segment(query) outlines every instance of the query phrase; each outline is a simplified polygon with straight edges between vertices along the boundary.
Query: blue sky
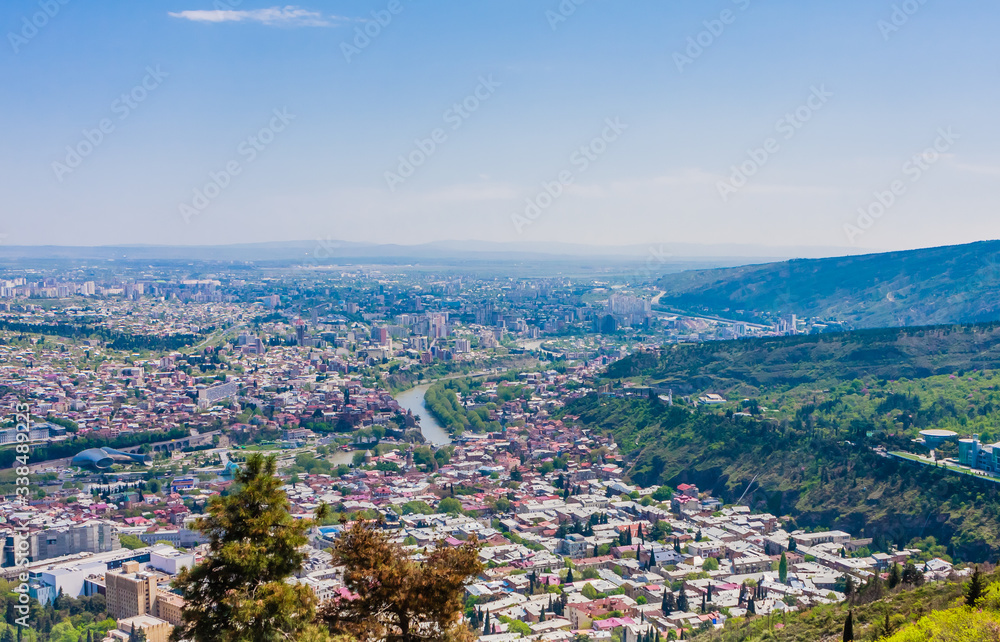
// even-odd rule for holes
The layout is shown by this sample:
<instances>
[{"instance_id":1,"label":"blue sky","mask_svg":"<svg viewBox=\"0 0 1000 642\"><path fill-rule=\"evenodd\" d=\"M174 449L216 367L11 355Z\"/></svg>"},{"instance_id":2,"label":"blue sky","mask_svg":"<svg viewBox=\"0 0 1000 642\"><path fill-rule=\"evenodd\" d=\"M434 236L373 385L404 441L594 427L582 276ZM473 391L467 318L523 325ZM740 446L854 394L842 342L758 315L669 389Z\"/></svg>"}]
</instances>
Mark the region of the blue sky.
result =
<instances>
[{"instance_id":1,"label":"blue sky","mask_svg":"<svg viewBox=\"0 0 1000 642\"><path fill-rule=\"evenodd\" d=\"M731 243L895 249L1000 238L1000 218L995 215L1000 169L998 4L975 1L788 0L550 1L543 0L318 2L278 5L256 0L112 1L9 0L0 6L0 83L5 145L0 153L0 239L9 244L212 243L324 239L403 243L456 239L624 244L654 242ZM411 156L422 163L407 177L398 157ZM474 111L454 110L464 100ZM355 40L365 28L374 38Z\"/></svg>"}]
</instances>

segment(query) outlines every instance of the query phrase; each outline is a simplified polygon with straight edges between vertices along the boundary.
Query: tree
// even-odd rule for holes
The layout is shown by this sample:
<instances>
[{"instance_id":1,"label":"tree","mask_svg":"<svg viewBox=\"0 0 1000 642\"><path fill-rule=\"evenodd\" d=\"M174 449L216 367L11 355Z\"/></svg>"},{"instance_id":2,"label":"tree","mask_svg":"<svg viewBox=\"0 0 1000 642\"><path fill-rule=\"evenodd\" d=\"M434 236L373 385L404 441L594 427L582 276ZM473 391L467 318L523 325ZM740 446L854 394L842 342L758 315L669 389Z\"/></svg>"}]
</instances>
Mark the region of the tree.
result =
<instances>
[{"instance_id":1,"label":"tree","mask_svg":"<svg viewBox=\"0 0 1000 642\"><path fill-rule=\"evenodd\" d=\"M682 587L677 598L677 609L681 611L686 613L689 609L689 605L686 593L683 587Z\"/></svg>"},{"instance_id":2,"label":"tree","mask_svg":"<svg viewBox=\"0 0 1000 642\"><path fill-rule=\"evenodd\" d=\"M460 501L452 497L446 497L439 502L438 507L438 511L442 513L457 514L462 514L462 506Z\"/></svg>"},{"instance_id":3,"label":"tree","mask_svg":"<svg viewBox=\"0 0 1000 642\"><path fill-rule=\"evenodd\" d=\"M787 558L785 552L782 552L780 558L778 570L779 574L779 579L782 584L786 584L788 577L788 565Z\"/></svg>"},{"instance_id":4,"label":"tree","mask_svg":"<svg viewBox=\"0 0 1000 642\"><path fill-rule=\"evenodd\" d=\"M289 502L276 475L276 458L253 453L235 476L236 490L224 497L213 497L208 506L208 515L198 520L195 527L209 538L209 551L203 562L181 572L175 584L186 601L182 624L174 629L173 639L200 642L269 642L293 638L307 628L314 618L316 597L305 584L291 584L284 581L302 569L304 555L300 549L307 541L306 532L313 524L308 520L294 520L289 513Z\"/></svg>"},{"instance_id":5,"label":"tree","mask_svg":"<svg viewBox=\"0 0 1000 642\"><path fill-rule=\"evenodd\" d=\"M15 642L14 634L10 628L5 628L4 632L0 638L0 642Z\"/></svg>"},{"instance_id":6,"label":"tree","mask_svg":"<svg viewBox=\"0 0 1000 642\"><path fill-rule=\"evenodd\" d=\"M120 536L119 540L122 547L127 549L134 550L146 546L138 536L129 534L125 534Z\"/></svg>"},{"instance_id":7,"label":"tree","mask_svg":"<svg viewBox=\"0 0 1000 642\"><path fill-rule=\"evenodd\" d=\"M853 610L850 610L847 617L845 621L843 632L843 642L853 642L854 638L853 627Z\"/></svg>"},{"instance_id":8,"label":"tree","mask_svg":"<svg viewBox=\"0 0 1000 642\"><path fill-rule=\"evenodd\" d=\"M977 565L971 578L969 583L966 588L965 595L966 605L974 608L982 597L985 589L985 581L978 565Z\"/></svg>"},{"instance_id":9,"label":"tree","mask_svg":"<svg viewBox=\"0 0 1000 642\"><path fill-rule=\"evenodd\" d=\"M565 582L571 585L574 581L573 571L570 567L567 572L567 574Z\"/></svg>"},{"instance_id":10,"label":"tree","mask_svg":"<svg viewBox=\"0 0 1000 642\"><path fill-rule=\"evenodd\" d=\"M898 563L894 563L890 570L888 577L888 588L893 589L898 585L899 585L902 579L902 574L901 569Z\"/></svg>"},{"instance_id":11,"label":"tree","mask_svg":"<svg viewBox=\"0 0 1000 642\"><path fill-rule=\"evenodd\" d=\"M334 564L344 566L344 585L357 597L331 600L321 610L321 618L335 635L348 634L362 641L415 642L423 640L437 640L467 631L461 621L465 583L469 578L483 571L478 556L479 544L475 537L458 547L440 544L425 556L422 562L415 561L400 547L392 542L372 524L357 521L338 540L333 550ZM493 631L488 611L485 616L484 631Z\"/></svg>"},{"instance_id":12,"label":"tree","mask_svg":"<svg viewBox=\"0 0 1000 642\"><path fill-rule=\"evenodd\" d=\"M912 561L908 561L902 570L901 579L902 583L919 586L924 583L924 577Z\"/></svg>"}]
</instances>

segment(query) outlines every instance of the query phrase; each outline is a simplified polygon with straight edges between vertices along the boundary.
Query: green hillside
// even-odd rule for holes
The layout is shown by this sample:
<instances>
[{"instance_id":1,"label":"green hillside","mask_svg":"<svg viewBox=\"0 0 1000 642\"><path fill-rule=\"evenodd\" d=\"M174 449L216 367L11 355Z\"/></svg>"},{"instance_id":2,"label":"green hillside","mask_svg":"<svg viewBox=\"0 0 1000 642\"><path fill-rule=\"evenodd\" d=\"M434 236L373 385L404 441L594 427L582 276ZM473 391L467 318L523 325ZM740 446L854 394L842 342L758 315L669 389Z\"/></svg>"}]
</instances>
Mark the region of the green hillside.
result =
<instances>
[{"instance_id":1,"label":"green hillside","mask_svg":"<svg viewBox=\"0 0 1000 642\"><path fill-rule=\"evenodd\" d=\"M857 378L897 379L956 373L976 369L1000 367L1000 324L875 329L838 333L711 342L675 345L658 352L637 353L611 364L606 376L613 379L631 378L668 387L679 393L711 391L750 395L761 391L787 388L804 384L823 386Z\"/></svg>"},{"instance_id":2,"label":"green hillside","mask_svg":"<svg viewBox=\"0 0 1000 642\"><path fill-rule=\"evenodd\" d=\"M736 501L749 488L744 500L759 509L793 517L798 527L834 527L878 538L880 544L908 545L913 542L972 561L994 559L1000 552L1000 484L886 456L886 452L927 452L912 441L926 428L950 429L963 435L978 433L986 443L1000 439L1000 325L988 325L859 331L842 334L709 343L636 354L609 367L612 394L621 378L674 388L677 405L670 407L662 400L594 394L569 402L560 415L616 437L631 478L641 484L693 482L727 501ZM722 405L694 406L677 393L715 391L727 399Z\"/></svg>"},{"instance_id":3,"label":"green hillside","mask_svg":"<svg viewBox=\"0 0 1000 642\"><path fill-rule=\"evenodd\" d=\"M936 582L914 586L902 584L891 590L881 582L871 596L841 604L821 606L786 615L730 620L724 629L698 634L692 639L696 642L842 642L845 619L852 613L854 639L858 642L873 641L896 642L983 642L1000 640L1000 585L995 574L983 580L995 582L987 587L977 610L963 605L969 582Z\"/></svg>"},{"instance_id":4,"label":"green hillside","mask_svg":"<svg viewBox=\"0 0 1000 642\"><path fill-rule=\"evenodd\" d=\"M644 399L624 399L591 395L568 404L561 416L592 428L612 433L627 458L627 475L639 485L694 483L726 502L735 502L746 492L743 502L757 509L792 517L794 527L838 528L876 538L881 551L890 543L902 546L918 543L961 559L975 560L994 559L1000 554L1000 484L882 456L872 449L879 444L893 450L910 446L909 435L868 433L879 425L845 412L833 421L812 418L767 418L730 416L721 410L695 410Z\"/></svg>"},{"instance_id":5,"label":"green hillside","mask_svg":"<svg viewBox=\"0 0 1000 642\"><path fill-rule=\"evenodd\" d=\"M854 328L940 324L986 321L1000 318L1000 297L995 296L1000 285L1000 241L985 241L969 244L898 252L820 259L809 259L759 265L685 272L663 276L658 283L665 292L659 303L673 308L732 314L742 310L747 317L767 320L783 314L841 320Z\"/></svg>"}]
</instances>

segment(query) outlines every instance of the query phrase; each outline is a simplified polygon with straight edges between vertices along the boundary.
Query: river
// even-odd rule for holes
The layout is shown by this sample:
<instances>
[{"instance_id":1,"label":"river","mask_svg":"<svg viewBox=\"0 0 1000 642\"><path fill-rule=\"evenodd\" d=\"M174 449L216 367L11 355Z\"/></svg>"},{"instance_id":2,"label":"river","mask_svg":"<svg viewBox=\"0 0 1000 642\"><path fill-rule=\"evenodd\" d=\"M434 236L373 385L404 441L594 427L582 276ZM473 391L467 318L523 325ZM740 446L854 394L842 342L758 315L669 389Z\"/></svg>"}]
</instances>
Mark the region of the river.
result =
<instances>
[{"instance_id":1,"label":"river","mask_svg":"<svg viewBox=\"0 0 1000 642\"><path fill-rule=\"evenodd\" d=\"M409 410L418 420L421 432L428 444L435 446L440 446L450 444L451 440L447 431L433 416L425 405L424 396L431 383L415 386L397 395L395 399L404 410Z\"/></svg>"}]
</instances>

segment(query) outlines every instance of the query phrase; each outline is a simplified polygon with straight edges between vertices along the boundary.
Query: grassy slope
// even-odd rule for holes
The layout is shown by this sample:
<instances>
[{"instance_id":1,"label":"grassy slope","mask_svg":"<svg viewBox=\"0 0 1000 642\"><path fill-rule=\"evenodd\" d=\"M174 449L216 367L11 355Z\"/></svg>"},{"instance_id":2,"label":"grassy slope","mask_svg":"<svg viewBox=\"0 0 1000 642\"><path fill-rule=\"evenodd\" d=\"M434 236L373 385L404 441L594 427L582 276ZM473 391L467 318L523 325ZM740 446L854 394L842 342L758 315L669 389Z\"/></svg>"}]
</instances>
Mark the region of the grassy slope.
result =
<instances>
[{"instance_id":1,"label":"grassy slope","mask_svg":"<svg viewBox=\"0 0 1000 642\"><path fill-rule=\"evenodd\" d=\"M658 283L666 291L660 303L685 309L703 309L716 312L739 309L772 314L794 313L802 317L836 318L856 327L868 327L935 324L991 320L1000 317L1000 301L993 294L1000 283L1000 241L986 241L972 244L859 256L801 260L752 266L687 272L664 276Z\"/></svg>"},{"instance_id":2,"label":"grassy slope","mask_svg":"<svg viewBox=\"0 0 1000 642\"><path fill-rule=\"evenodd\" d=\"M700 634L694 637L695 642L840 642L848 611L853 609L855 641L882 640L886 609L890 615L890 627L898 637L899 642L937 638L907 638L911 626L932 612L965 614L961 606L964 584L953 582L934 582L916 588L901 586L887 593L882 599L861 605L825 605L789 615L784 618L777 616L771 619L759 617L748 622L743 618L729 622L724 630ZM1000 621L1000 614L991 612L992 621ZM783 619L784 627L773 627ZM897 642L897 637L892 637L891 642Z\"/></svg>"}]
</instances>

